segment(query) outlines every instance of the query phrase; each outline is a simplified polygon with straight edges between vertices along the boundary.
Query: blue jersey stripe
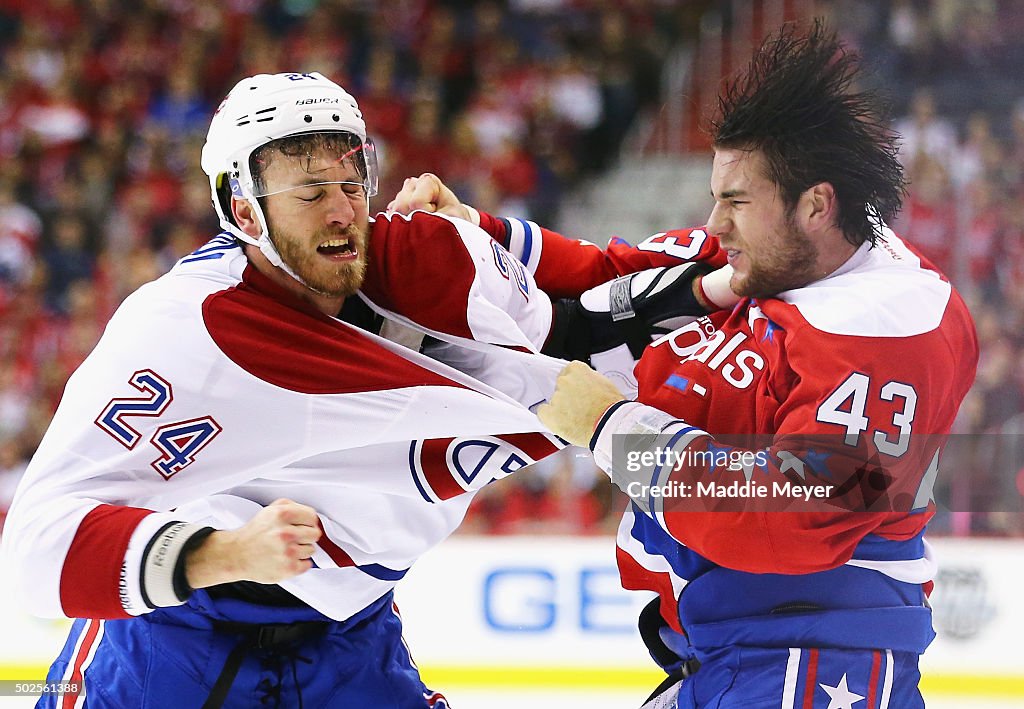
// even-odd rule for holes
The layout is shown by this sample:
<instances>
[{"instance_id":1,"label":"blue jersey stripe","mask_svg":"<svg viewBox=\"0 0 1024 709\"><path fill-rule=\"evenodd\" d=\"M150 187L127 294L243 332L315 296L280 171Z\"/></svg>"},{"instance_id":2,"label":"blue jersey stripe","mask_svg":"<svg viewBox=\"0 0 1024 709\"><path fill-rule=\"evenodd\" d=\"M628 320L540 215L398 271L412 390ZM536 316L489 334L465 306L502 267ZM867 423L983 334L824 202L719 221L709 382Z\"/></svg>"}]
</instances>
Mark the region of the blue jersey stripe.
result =
<instances>
[{"instance_id":1,"label":"blue jersey stripe","mask_svg":"<svg viewBox=\"0 0 1024 709\"><path fill-rule=\"evenodd\" d=\"M402 579L407 573L408 569L402 570L396 570L388 568L378 564L358 565L356 568L370 576L380 580L391 581L397 581Z\"/></svg>"},{"instance_id":2,"label":"blue jersey stripe","mask_svg":"<svg viewBox=\"0 0 1024 709\"><path fill-rule=\"evenodd\" d=\"M187 257L182 259L181 263L185 264L190 263L208 260L214 260L222 258L225 254L223 251L216 253L212 253L204 255Z\"/></svg>"},{"instance_id":3,"label":"blue jersey stripe","mask_svg":"<svg viewBox=\"0 0 1024 709\"><path fill-rule=\"evenodd\" d=\"M532 253L533 246L532 242L533 238L532 230L528 222L522 219L515 219L521 224L524 230L524 239L523 252L520 259L524 265L529 266L530 257Z\"/></svg>"},{"instance_id":4,"label":"blue jersey stripe","mask_svg":"<svg viewBox=\"0 0 1024 709\"><path fill-rule=\"evenodd\" d=\"M630 533L633 538L640 542L645 552L665 559L676 576L688 581L693 579L708 570L715 567L713 563L676 541L649 516L634 503L630 503L634 506L634 523Z\"/></svg>"},{"instance_id":5,"label":"blue jersey stripe","mask_svg":"<svg viewBox=\"0 0 1024 709\"><path fill-rule=\"evenodd\" d=\"M874 534L868 534L859 542L853 553L853 560L888 561L916 560L924 557L923 530L912 538L900 541L886 539Z\"/></svg>"},{"instance_id":6,"label":"blue jersey stripe","mask_svg":"<svg viewBox=\"0 0 1024 709\"><path fill-rule=\"evenodd\" d=\"M663 448L667 450L671 450L678 440L683 436L698 429L692 426L686 426L686 427L676 432ZM662 466L658 465L654 469L650 483L651 488L658 485L658 480L660 479Z\"/></svg>"}]
</instances>

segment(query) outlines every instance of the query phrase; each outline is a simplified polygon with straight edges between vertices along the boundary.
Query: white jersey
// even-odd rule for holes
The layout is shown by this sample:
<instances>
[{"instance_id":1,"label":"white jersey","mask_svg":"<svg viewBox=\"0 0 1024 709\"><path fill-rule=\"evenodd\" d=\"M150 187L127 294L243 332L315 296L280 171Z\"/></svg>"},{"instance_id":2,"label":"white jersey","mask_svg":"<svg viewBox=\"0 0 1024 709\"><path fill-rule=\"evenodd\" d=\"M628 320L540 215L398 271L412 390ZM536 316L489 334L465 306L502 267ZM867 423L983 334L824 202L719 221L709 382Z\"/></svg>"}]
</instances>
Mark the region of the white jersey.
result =
<instances>
[{"instance_id":1,"label":"white jersey","mask_svg":"<svg viewBox=\"0 0 1024 709\"><path fill-rule=\"evenodd\" d=\"M2 540L29 608L40 616L125 617L154 609L139 574L147 546L170 521L188 521L220 528L236 528L276 498L287 497L317 509L324 534L313 556L314 568L280 585L326 615L341 621L387 593L421 554L447 537L459 525L474 491L556 450L561 445L526 408L545 399L563 362L535 353L550 327L551 302L501 248L469 223L417 212L409 218L379 216L372 224L368 274L362 294L380 314L446 341L433 349L463 371L317 312L255 271L232 238L223 234L178 263L168 274L136 291L117 310L95 350L69 380L61 405L18 490Z\"/></svg>"}]
</instances>

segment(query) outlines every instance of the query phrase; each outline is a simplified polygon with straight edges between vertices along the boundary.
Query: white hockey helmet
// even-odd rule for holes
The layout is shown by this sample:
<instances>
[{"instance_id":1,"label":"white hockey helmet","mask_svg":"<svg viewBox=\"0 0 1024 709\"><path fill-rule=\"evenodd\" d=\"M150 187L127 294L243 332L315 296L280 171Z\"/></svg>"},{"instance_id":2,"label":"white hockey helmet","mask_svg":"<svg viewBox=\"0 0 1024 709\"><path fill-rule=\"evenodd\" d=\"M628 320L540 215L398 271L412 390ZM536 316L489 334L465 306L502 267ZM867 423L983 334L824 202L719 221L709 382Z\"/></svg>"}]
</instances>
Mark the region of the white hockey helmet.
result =
<instances>
[{"instance_id":1,"label":"white hockey helmet","mask_svg":"<svg viewBox=\"0 0 1024 709\"><path fill-rule=\"evenodd\" d=\"M355 99L339 85L317 72L261 74L241 80L226 96L214 114L202 152L201 165L210 180L212 200L222 227L242 241L258 246L271 262L302 282L282 261L267 234L267 221L257 200L250 158L258 148L272 141L297 134L333 132L349 133L358 138L360 148L356 157L367 198L375 195L377 186L377 163L372 141L367 138L365 124ZM258 239L246 234L233 222L229 200L221 200L225 184L229 187L232 196L247 200L251 203L263 229Z\"/></svg>"}]
</instances>

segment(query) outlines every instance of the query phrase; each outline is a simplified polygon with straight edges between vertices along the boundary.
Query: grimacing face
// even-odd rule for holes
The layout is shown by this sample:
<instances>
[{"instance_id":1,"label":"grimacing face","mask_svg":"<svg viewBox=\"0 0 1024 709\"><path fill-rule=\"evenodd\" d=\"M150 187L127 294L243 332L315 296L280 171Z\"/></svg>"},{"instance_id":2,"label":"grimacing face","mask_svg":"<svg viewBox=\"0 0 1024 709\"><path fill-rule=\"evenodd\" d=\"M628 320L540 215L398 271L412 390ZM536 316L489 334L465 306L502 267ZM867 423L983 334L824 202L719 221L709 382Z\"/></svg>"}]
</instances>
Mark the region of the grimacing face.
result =
<instances>
[{"instance_id":1,"label":"grimacing face","mask_svg":"<svg viewBox=\"0 0 1024 709\"><path fill-rule=\"evenodd\" d=\"M361 287L367 265L368 229L368 199L361 185L362 180L351 159L340 159L326 150L320 149L310 156L273 155L263 168L262 177L269 196L262 198L270 239L285 263L316 293L333 297L348 297ZM332 181L360 183L356 184L314 184Z\"/></svg>"},{"instance_id":2,"label":"grimacing face","mask_svg":"<svg viewBox=\"0 0 1024 709\"><path fill-rule=\"evenodd\" d=\"M767 177L766 161L760 151L721 148L716 150L712 167L711 190L716 203L708 220L708 229L718 237L734 270L729 287L739 295L753 297L769 297L814 281L819 255L817 246L796 221L795 210L788 209L777 185Z\"/></svg>"}]
</instances>

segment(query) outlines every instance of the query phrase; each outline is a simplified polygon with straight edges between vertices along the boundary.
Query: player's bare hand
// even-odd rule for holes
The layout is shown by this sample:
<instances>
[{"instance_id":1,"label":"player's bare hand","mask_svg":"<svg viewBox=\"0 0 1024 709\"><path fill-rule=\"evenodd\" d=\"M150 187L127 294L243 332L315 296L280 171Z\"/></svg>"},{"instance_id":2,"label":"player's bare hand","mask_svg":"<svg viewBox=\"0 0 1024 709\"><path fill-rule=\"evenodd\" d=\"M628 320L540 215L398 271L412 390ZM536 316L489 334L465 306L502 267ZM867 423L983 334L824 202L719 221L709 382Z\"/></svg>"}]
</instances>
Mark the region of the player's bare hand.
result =
<instances>
[{"instance_id":1,"label":"player's bare hand","mask_svg":"<svg viewBox=\"0 0 1024 709\"><path fill-rule=\"evenodd\" d=\"M321 534L316 511L312 508L287 499L278 499L260 511L244 525L237 529L214 532L186 558L186 578L193 589L242 580L264 583L277 583L307 571L312 565L311 558Z\"/></svg>"},{"instance_id":2,"label":"player's bare hand","mask_svg":"<svg viewBox=\"0 0 1024 709\"><path fill-rule=\"evenodd\" d=\"M470 212L450 189L433 173L424 173L418 177L407 178L398 194L388 205L387 210L407 214L415 210L422 210L430 212L439 212L447 215L469 220Z\"/></svg>"},{"instance_id":3,"label":"player's bare hand","mask_svg":"<svg viewBox=\"0 0 1024 709\"><path fill-rule=\"evenodd\" d=\"M572 444L587 447L600 418L609 407L623 399L622 394L611 380L596 372L583 362L575 361L567 364L557 378L555 390L549 402L538 409L538 417L549 429Z\"/></svg>"}]
</instances>

